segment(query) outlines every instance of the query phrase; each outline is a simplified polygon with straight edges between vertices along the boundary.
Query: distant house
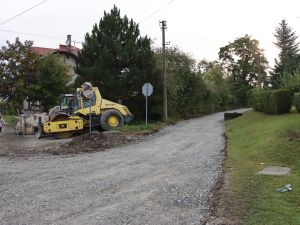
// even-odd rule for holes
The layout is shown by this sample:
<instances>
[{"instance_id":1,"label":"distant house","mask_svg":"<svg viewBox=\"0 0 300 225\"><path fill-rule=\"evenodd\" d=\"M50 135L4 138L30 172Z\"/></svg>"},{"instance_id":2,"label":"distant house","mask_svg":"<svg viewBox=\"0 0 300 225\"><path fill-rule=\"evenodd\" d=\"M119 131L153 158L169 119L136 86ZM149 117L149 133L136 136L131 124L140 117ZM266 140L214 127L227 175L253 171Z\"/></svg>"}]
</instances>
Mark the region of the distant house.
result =
<instances>
[{"instance_id":1,"label":"distant house","mask_svg":"<svg viewBox=\"0 0 300 225\"><path fill-rule=\"evenodd\" d=\"M78 61L78 55L81 49L71 45L72 41L71 39L71 35L67 35L67 45L60 44L59 46L60 47L55 49L51 48L37 47L31 47L32 51L39 55L40 57L44 57L48 54L54 54L58 55L59 59L60 59L61 63L65 64L69 68L68 73L70 75L71 79L70 83L73 83L78 76L75 71L76 66Z\"/></svg>"},{"instance_id":2,"label":"distant house","mask_svg":"<svg viewBox=\"0 0 300 225\"><path fill-rule=\"evenodd\" d=\"M31 47L31 50L40 56L40 57L44 57L49 54L56 54L58 57L61 63L65 64L68 68L68 75L71 77L70 84L74 83L74 82L79 75L75 73L75 69L78 61L78 55L81 50L81 49L71 45L72 41L71 39L71 35L68 35L66 45L61 44L60 43L59 48L54 48L36 47L38 46ZM23 103L23 111L26 112L35 111L39 111L40 107L38 103L32 104L34 103L27 102L26 99Z\"/></svg>"}]
</instances>

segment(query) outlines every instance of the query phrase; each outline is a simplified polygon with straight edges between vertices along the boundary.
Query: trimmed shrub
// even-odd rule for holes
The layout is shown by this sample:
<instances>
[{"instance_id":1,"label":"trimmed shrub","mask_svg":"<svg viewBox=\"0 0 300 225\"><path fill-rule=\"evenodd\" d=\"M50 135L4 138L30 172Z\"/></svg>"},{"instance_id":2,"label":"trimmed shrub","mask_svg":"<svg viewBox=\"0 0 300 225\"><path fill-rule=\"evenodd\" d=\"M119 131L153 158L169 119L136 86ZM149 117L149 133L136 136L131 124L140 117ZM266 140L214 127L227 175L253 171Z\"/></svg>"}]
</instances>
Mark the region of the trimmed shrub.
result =
<instances>
[{"instance_id":1,"label":"trimmed shrub","mask_svg":"<svg viewBox=\"0 0 300 225\"><path fill-rule=\"evenodd\" d=\"M300 113L300 92L296 92L298 93L294 93L294 97L295 105L297 112Z\"/></svg>"},{"instance_id":2,"label":"trimmed shrub","mask_svg":"<svg viewBox=\"0 0 300 225\"><path fill-rule=\"evenodd\" d=\"M252 106L255 111L259 111L263 113L266 100L266 96L267 92L263 90L257 88L253 88L248 92L248 96L249 102Z\"/></svg>"},{"instance_id":3,"label":"trimmed shrub","mask_svg":"<svg viewBox=\"0 0 300 225\"><path fill-rule=\"evenodd\" d=\"M290 90L286 89L281 89L269 91L267 91L256 89L252 89L249 93L249 100L251 101L253 108L256 111L260 111L269 114L278 114L287 113L290 111L291 107L291 94Z\"/></svg>"},{"instance_id":4,"label":"trimmed shrub","mask_svg":"<svg viewBox=\"0 0 300 225\"><path fill-rule=\"evenodd\" d=\"M291 91L288 89L280 89L276 90L268 91L268 95L267 99L268 101L266 102L267 106L265 106L265 112L269 114L278 114L287 113L290 111L291 107Z\"/></svg>"}]
</instances>

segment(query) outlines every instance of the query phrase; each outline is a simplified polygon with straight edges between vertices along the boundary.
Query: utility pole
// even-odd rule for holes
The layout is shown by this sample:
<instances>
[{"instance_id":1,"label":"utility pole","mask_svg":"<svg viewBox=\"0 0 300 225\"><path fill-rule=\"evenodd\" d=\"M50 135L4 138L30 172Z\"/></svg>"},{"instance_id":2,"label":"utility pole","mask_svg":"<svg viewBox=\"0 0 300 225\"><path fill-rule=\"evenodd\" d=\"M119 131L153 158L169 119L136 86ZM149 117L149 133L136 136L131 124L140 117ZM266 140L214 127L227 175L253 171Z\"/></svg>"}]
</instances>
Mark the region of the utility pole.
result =
<instances>
[{"instance_id":1,"label":"utility pole","mask_svg":"<svg viewBox=\"0 0 300 225\"><path fill-rule=\"evenodd\" d=\"M162 38L163 62L163 117L164 121L167 121L168 119L168 115L167 98L167 83L166 66L166 50L165 33L166 28L167 30L167 25L165 20L163 20L159 22L161 26L162 34Z\"/></svg>"}]
</instances>

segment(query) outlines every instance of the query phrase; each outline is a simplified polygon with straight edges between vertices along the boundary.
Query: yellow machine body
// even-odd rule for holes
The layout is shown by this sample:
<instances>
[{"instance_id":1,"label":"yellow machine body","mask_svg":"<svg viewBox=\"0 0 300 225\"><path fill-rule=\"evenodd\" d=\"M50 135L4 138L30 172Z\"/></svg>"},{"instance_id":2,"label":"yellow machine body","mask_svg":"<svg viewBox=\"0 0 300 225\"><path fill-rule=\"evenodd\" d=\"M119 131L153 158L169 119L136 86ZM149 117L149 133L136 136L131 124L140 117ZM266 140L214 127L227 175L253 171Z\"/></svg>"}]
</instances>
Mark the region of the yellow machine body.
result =
<instances>
[{"instance_id":1,"label":"yellow machine body","mask_svg":"<svg viewBox=\"0 0 300 225\"><path fill-rule=\"evenodd\" d=\"M67 120L59 121L45 122L43 125L43 129L45 133L53 133L69 131L73 131L82 130L84 127L84 123L81 117L75 116L69 116Z\"/></svg>"},{"instance_id":2,"label":"yellow machine body","mask_svg":"<svg viewBox=\"0 0 300 225\"><path fill-rule=\"evenodd\" d=\"M96 100L92 101L91 113L96 115L100 115L105 111L108 109L114 109L118 111L124 116L130 116L132 115L126 106L107 100L102 98L102 97L98 88L97 87L93 87L93 90L95 94L95 99ZM82 107L82 108L75 111L75 114L79 113L80 114L85 115L89 115L90 114L89 101L84 101L84 98L80 98L80 103ZM78 88L77 91L79 91L82 89Z\"/></svg>"},{"instance_id":3,"label":"yellow machine body","mask_svg":"<svg viewBox=\"0 0 300 225\"><path fill-rule=\"evenodd\" d=\"M104 99L102 97L98 88L96 87L92 87L93 91L93 96L89 99L84 96L82 92L82 88L77 88L74 99L76 100L76 103L72 113L60 112L55 113L49 116L49 121L42 124L42 133L50 134L52 133L59 138L66 138L71 136L74 132L78 131L82 131L86 128L88 128L91 122L92 126L100 129L101 130L107 130L121 126L125 123L130 121L133 119L133 115L130 112L126 106Z\"/></svg>"}]
</instances>

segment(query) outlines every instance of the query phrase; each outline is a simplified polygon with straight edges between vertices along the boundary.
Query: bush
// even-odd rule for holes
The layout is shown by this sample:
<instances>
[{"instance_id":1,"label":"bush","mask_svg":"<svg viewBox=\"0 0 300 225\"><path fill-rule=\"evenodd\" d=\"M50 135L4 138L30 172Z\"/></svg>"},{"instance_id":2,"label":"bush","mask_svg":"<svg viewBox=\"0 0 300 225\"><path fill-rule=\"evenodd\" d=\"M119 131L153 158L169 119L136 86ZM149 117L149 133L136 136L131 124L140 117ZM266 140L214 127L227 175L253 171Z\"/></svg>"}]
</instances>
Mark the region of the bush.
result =
<instances>
[{"instance_id":1,"label":"bush","mask_svg":"<svg viewBox=\"0 0 300 225\"><path fill-rule=\"evenodd\" d=\"M295 106L298 113L300 113L300 92L298 92L294 94L294 96Z\"/></svg>"},{"instance_id":2,"label":"bush","mask_svg":"<svg viewBox=\"0 0 300 225\"><path fill-rule=\"evenodd\" d=\"M291 108L291 94L290 90L286 89L281 89L269 91L267 91L256 89L252 89L249 93L249 98L255 111L261 111L268 114L280 114L289 112Z\"/></svg>"},{"instance_id":3,"label":"bush","mask_svg":"<svg viewBox=\"0 0 300 225\"><path fill-rule=\"evenodd\" d=\"M293 73L285 73L280 76L277 82L279 84L277 84L280 88L289 89L293 92L299 92L300 90L300 71L297 71Z\"/></svg>"},{"instance_id":4,"label":"bush","mask_svg":"<svg viewBox=\"0 0 300 225\"><path fill-rule=\"evenodd\" d=\"M266 91L256 88L252 88L248 93L248 98L250 103L255 111L259 111L262 112L264 111L264 107L266 99Z\"/></svg>"},{"instance_id":5,"label":"bush","mask_svg":"<svg viewBox=\"0 0 300 225\"><path fill-rule=\"evenodd\" d=\"M268 92L269 94L268 98L267 96L268 104L265 110L267 109L267 112L265 113L274 114L278 114L287 113L290 111L291 107L291 91L287 89L279 89L277 90L273 90Z\"/></svg>"},{"instance_id":6,"label":"bush","mask_svg":"<svg viewBox=\"0 0 300 225\"><path fill-rule=\"evenodd\" d=\"M4 115L15 115L16 113L16 111L12 105L12 104L4 102L1 102L1 99L0 102L0 113Z\"/></svg>"}]
</instances>

